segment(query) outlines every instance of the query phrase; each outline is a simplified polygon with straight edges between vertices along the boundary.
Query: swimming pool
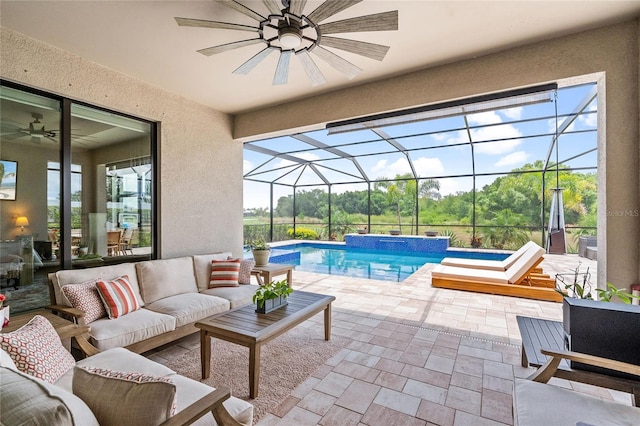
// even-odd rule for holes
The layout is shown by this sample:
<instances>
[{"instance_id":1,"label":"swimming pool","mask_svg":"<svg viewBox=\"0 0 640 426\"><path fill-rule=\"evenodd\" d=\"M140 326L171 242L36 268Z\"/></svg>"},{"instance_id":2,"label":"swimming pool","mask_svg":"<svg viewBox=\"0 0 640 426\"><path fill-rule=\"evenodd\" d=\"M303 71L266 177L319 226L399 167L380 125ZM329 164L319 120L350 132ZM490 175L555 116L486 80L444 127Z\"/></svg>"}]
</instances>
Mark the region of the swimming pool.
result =
<instances>
[{"instance_id":1,"label":"swimming pool","mask_svg":"<svg viewBox=\"0 0 640 426\"><path fill-rule=\"evenodd\" d=\"M278 263L296 264L296 270L310 272L401 282L416 271L426 263L433 263L438 264L445 257L460 257L493 260L502 260L509 255L506 254L450 250L438 253L421 252L391 251L366 249L335 244L309 243L300 243L273 247L269 262Z\"/></svg>"}]
</instances>

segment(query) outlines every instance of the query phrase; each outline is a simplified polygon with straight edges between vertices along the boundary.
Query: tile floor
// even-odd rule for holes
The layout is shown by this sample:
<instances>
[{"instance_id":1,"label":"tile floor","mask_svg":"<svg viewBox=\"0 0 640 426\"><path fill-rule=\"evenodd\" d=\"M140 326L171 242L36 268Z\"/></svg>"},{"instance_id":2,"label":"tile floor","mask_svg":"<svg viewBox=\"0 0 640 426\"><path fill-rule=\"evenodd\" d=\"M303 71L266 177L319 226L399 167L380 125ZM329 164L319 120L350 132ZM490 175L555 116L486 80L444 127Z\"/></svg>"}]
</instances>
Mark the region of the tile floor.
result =
<instances>
[{"instance_id":1,"label":"tile floor","mask_svg":"<svg viewBox=\"0 0 640 426\"><path fill-rule=\"evenodd\" d=\"M527 377L534 370L520 366L520 337L515 316L524 315L557 320L562 319L561 304L523 299L432 288L430 272L434 265L427 264L402 283L358 279L301 272L294 272L294 288L334 295L332 333L352 339L349 345L323 364L269 414L262 418L259 425L491 425L512 424L512 386L514 377ZM572 255L547 255L542 265L544 270L552 276L575 269L579 263L590 266L595 277L596 262ZM608 399L630 404L630 395L557 379L551 379L554 384ZM178 343L151 356L161 362L193 348L193 342L182 345ZM311 320L323 322L322 313Z\"/></svg>"}]
</instances>

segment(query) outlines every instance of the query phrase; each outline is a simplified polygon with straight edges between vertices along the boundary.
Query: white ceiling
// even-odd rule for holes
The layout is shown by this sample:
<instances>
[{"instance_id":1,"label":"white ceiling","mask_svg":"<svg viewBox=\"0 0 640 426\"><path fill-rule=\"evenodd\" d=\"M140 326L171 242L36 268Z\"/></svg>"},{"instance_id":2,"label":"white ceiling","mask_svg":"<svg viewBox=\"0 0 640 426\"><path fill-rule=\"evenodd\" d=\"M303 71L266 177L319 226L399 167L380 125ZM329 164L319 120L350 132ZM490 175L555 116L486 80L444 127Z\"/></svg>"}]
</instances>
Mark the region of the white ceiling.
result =
<instances>
[{"instance_id":1,"label":"white ceiling","mask_svg":"<svg viewBox=\"0 0 640 426\"><path fill-rule=\"evenodd\" d=\"M231 72L264 47L258 44L208 57L196 52L200 49L254 37L251 33L218 29L179 27L174 20L175 16L254 25L256 21L216 1L0 1L0 21L1 25L223 112L234 113L255 109L419 69L482 55L507 48L640 16L640 1L440 1L406 0L399 1L365 0L326 20L326 22L393 10L399 10L399 31L340 34L341 37L387 45L391 48L382 62L339 50L332 51L364 70L352 81L320 60L316 61L328 81L324 85L312 87L300 63L292 58L288 85L276 86L271 85L278 55L271 55L247 75L235 75ZM242 0L244 4L266 16L267 10L260 0ZM304 10L307 15L323 1L309 0Z\"/></svg>"}]
</instances>

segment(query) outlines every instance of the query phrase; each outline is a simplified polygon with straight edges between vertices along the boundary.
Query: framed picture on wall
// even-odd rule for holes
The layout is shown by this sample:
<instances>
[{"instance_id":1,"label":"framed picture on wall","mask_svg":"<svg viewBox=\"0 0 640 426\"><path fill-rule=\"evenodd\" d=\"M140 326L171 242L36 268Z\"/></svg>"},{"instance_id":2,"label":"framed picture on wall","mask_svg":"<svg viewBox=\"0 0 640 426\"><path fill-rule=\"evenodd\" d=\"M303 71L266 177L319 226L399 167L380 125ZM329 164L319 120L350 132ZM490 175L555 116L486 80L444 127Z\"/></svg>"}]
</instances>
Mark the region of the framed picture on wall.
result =
<instances>
[{"instance_id":1,"label":"framed picture on wall","mask_svg":"<svg viewBox=\"0 0 640 426\"><path fill-rule=\"evenodd\" d=\"M0 200L7 200L12 201L16 200L17 175L17 167L18 163L15 161L0 160Z\"/></svg>"}]
</instances>

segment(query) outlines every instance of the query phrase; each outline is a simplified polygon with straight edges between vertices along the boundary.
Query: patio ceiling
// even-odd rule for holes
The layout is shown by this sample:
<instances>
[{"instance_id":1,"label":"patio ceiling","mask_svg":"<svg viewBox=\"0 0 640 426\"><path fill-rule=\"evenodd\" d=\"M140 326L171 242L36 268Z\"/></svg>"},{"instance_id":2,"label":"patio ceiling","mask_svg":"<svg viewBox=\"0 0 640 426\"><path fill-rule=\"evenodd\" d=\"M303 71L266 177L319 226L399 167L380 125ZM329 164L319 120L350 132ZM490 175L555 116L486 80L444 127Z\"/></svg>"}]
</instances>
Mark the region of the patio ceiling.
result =
<instances>
[{"instance_id":1,"label":"patio ceiling","mask_svg":"<svg viewBox=\"0 0 640 426\"><path fill-rule=\"evenodd\" d=\"M206 57L196 50L246 39L244 32L221 29L180 27L176 23L175 16L254 25L254 20L216 1L21 1L3 0L0 4L0 22L3 26L178 95L226 113L235 114L321 94L418 70L467 59L636 17L640 14L639 1L428 1L418 0L392 1L362 1L331 17L327 22L388 11L399 10L399 29L395 31L348 33L345 38L391 46L383 61L378 61L352 53L328 48L364 70L351 80L322 61L317 61L328 83L312 87L300 62L292 58L288 85L272 86L278 55L271 55L247 75L236 75L231 72L262 48L257 44ZM267 13L266 5L256 0L239 0L262 14ZM308 14L323 2L319 0L308 0L303 12Z\"/></svg>"}]
</instances>

